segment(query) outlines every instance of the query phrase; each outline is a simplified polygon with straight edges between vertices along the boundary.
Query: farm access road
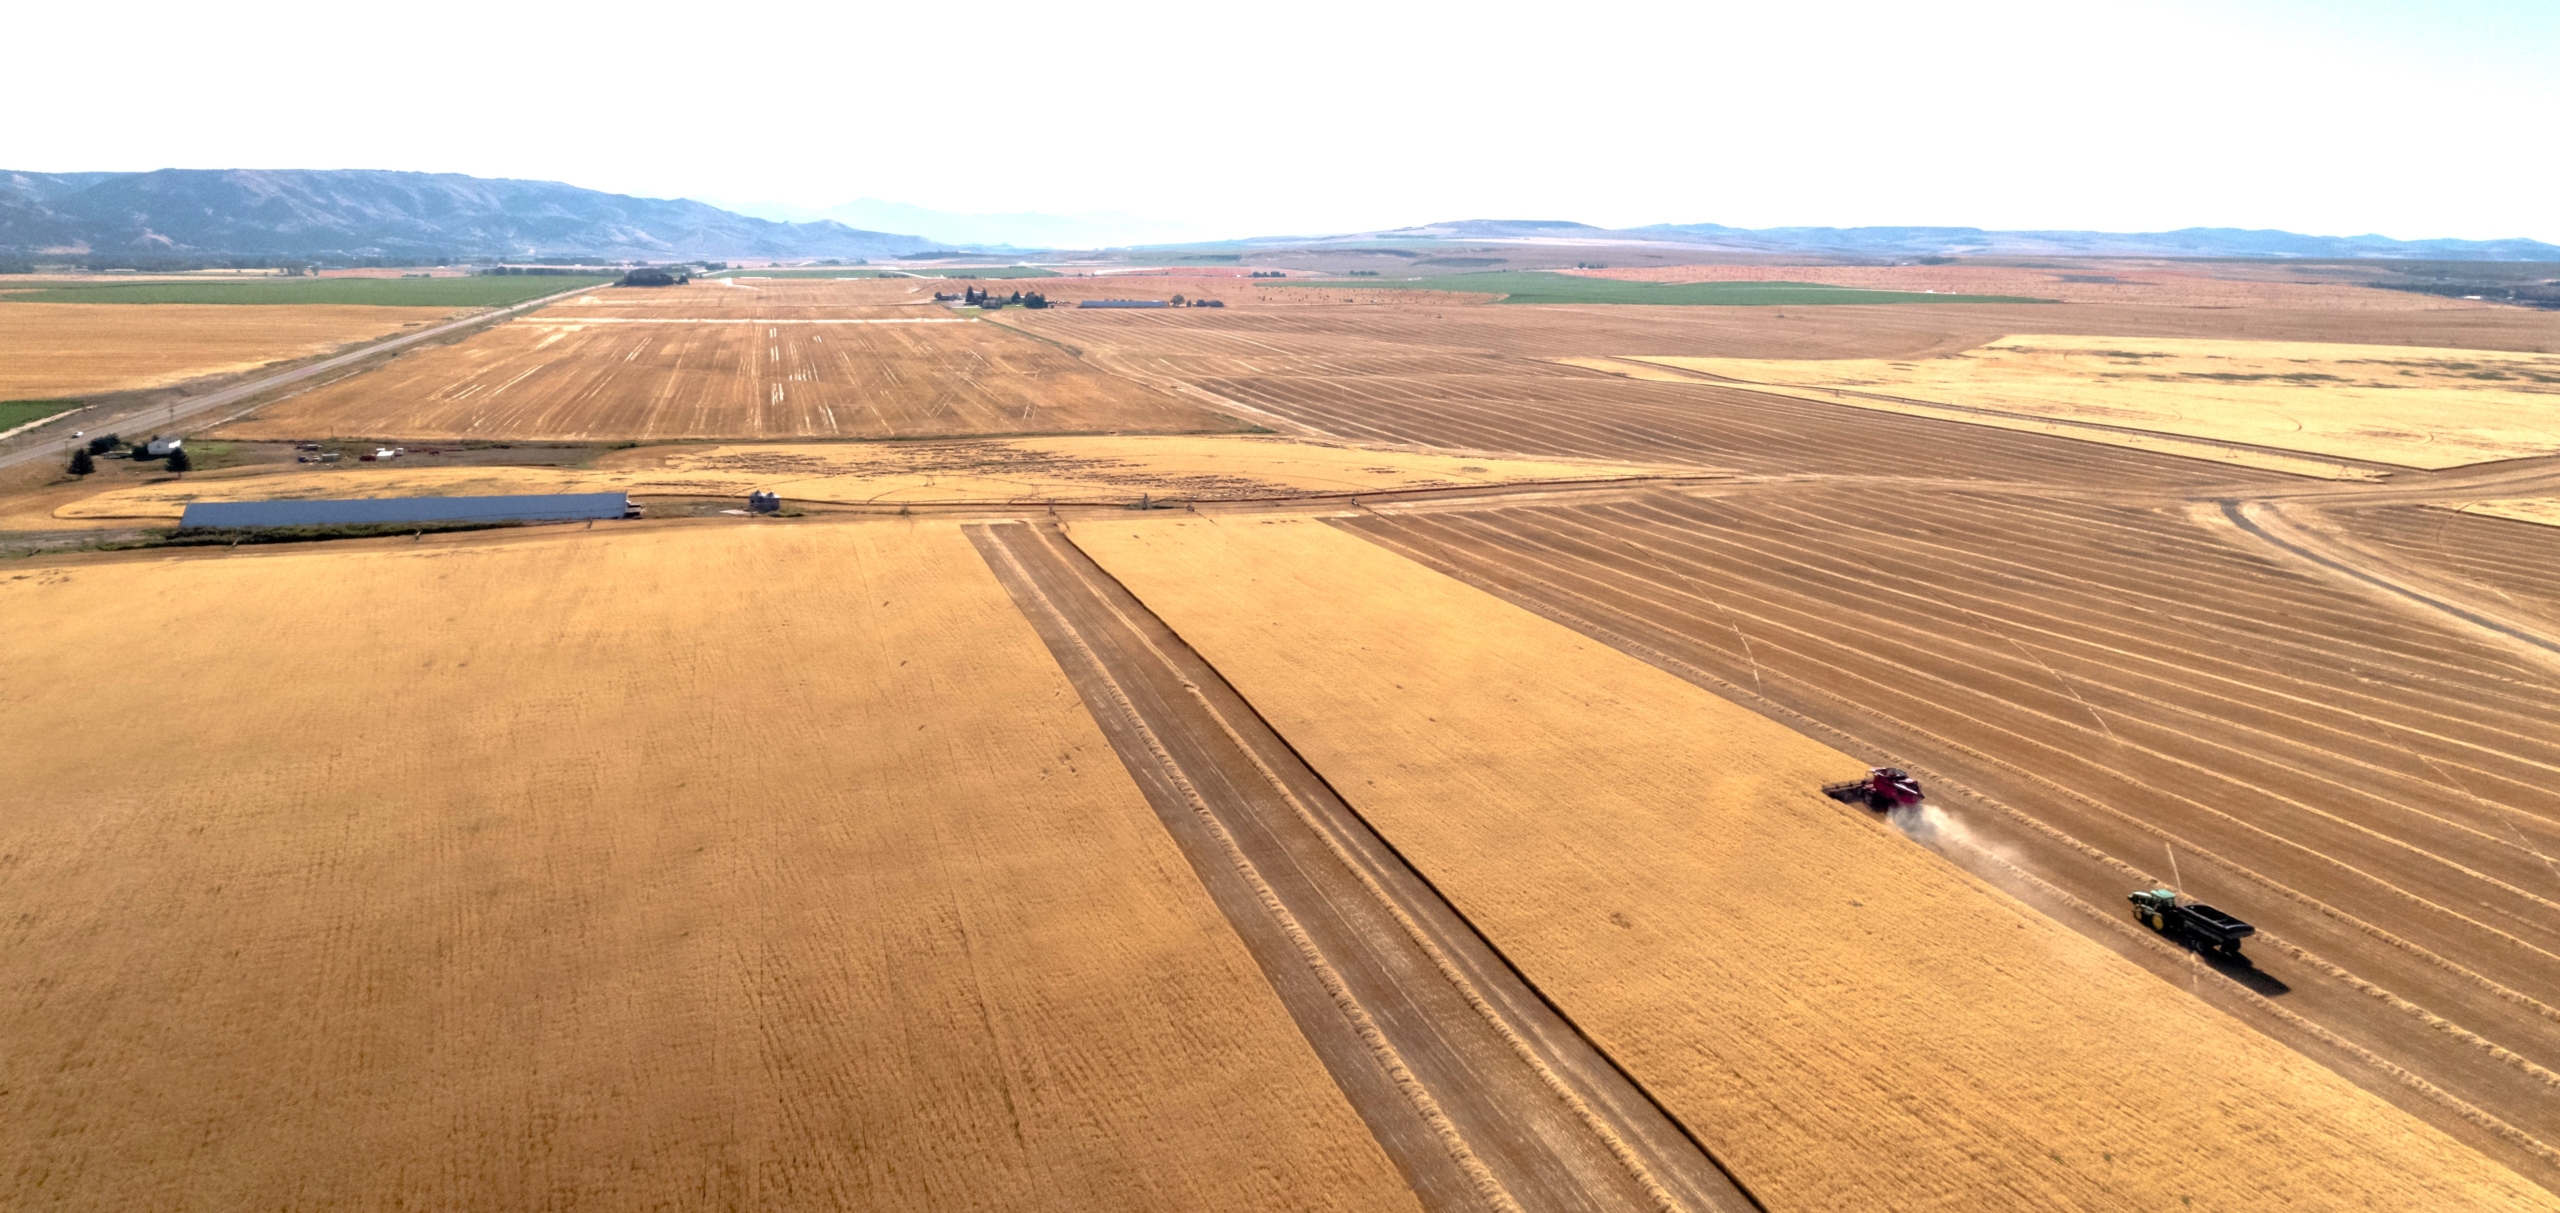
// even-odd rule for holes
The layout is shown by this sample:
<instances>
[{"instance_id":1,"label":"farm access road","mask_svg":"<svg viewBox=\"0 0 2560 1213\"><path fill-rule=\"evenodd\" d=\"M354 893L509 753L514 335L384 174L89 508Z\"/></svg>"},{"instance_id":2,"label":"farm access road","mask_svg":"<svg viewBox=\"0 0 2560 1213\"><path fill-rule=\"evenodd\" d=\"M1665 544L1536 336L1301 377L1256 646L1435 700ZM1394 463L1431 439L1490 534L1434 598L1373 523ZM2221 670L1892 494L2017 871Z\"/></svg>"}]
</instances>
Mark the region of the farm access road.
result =
<instances>
[{"instance_id":1,"label":"farm access road","mask_svg":"<svg viewBox=\"0 0 2560 1213\"><path fill-rule=\"evenodd\" d=\"M1003 522L969 527L971 539L1055 656L1132 775L1345 1094L1430 1210L1744 1210L1758 1207L1688 1135L1553 1008L1284 742L1209 664L1055 528Z\"/></svg>"},{"instance_id":2,"label":"farm access road","mask_svg":"<svg viewBox=\"0 0 2560 1213\"><path fill-rule=\"evenodd\" d=\"M133 407L112 416L80 422L86 433L117 433L129 423L158 421L166 434L203 414L254 398L266 392L312 378L380 354L552 303L595 287L581 286L516 304L480 312L414 332L400 334L274 374L264 375L199 396L172 402ZM0 469L60 455L70 421L56 421L13 440L19 448L0 453Z\"/></svg>"}]
</instances>

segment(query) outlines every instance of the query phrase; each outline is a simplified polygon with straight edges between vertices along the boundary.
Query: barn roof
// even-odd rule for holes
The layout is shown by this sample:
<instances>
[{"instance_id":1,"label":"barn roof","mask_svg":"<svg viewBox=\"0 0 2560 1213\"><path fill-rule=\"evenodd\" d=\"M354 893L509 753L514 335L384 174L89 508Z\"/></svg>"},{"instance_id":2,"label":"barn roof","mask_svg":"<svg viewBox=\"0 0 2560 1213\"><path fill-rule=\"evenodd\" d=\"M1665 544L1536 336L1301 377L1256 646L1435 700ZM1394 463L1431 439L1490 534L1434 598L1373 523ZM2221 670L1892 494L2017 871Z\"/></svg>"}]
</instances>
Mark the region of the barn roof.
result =
<instances>
[{"instance_id":1,"label":"barn roof","mask_svg":"<svg viewBox=\"0 0 2560 1213\"><path fill-rule=\"evenodd\" d=\"M383 523L548 521L623 517L628 509L626 492L605 493L242 502L198 502L187 505L180 523L182 528L212 527L241 528Z\"/></svg>"}]
</instances>

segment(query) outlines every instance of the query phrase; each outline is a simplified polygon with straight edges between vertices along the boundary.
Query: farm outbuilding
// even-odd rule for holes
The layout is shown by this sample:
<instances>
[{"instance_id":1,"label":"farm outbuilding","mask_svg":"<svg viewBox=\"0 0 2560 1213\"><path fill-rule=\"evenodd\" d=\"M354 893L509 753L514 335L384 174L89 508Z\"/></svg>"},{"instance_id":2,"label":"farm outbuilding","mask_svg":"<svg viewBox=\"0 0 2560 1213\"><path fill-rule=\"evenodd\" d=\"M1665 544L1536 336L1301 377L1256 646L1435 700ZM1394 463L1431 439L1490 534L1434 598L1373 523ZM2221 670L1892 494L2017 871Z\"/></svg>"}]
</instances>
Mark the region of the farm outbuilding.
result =
<instances>
[{"instance_id":1,"label":"farm outbuilding","mask_svg":"<svg viewBox=\"0 0 2560 1213\"><path fill-rule=\"evenodd\" d=\"M181 528L244 528L442 522L518 522L624 518L630 511L627 494L622 492L599 493L243 502L197 502L187 505L180 521Z\"/></svg>"}]
</instances>

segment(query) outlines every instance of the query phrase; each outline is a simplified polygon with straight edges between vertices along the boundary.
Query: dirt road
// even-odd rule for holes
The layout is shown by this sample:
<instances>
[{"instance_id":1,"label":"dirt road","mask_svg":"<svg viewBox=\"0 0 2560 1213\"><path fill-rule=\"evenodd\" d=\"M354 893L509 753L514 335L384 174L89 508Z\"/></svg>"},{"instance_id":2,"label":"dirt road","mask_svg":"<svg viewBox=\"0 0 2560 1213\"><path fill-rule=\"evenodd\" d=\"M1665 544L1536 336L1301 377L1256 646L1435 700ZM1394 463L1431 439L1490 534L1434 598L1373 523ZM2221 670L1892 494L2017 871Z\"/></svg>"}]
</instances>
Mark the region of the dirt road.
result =
<instances>
[{"instance_id":1,"label":"dirt road","mask_svg":"<svg viewBox=\"0 0 2560 1213\"><path fill-rule=\"evenodd\" d=\"M131 408L106 417L78 420L85 433L114 433L156 423L164 433L183 435L202 425L201 418L267 392L311 379L381 354L540 307L593 288L580 287L367 344L359 348L274 374L260 376L206 394L169 403ZM60 455L73 421L65 419L11 439L13 449L0 454L0 469Z\"/></svg>"},{"instance_id":2,"label":"dirt road","mask_svg":"<svg viewBox=\"0 0 2560 1213\"><path fill-rule=\"evenodd\" d=\"M1356 1108L1432 1209L1740 1210L1756 1207L1685 1133L1543 1000L1183 642L1056 531L1020 523L972 527L972 538L1069 675L1103 730Z\"/></svg>"}]
</instances>

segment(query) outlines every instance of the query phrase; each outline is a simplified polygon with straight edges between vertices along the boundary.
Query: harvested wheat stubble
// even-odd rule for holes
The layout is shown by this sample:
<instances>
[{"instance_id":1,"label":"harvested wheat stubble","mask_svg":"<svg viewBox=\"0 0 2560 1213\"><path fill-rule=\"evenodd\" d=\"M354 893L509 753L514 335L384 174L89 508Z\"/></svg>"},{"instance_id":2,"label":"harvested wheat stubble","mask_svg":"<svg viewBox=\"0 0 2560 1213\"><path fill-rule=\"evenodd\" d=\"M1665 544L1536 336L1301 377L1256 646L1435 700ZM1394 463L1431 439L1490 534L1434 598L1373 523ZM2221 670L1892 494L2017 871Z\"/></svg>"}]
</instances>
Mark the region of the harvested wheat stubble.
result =
<instances>
[{"instance_id":1,"label":"harvested wheat stubble","mask_svg":"<svg viewBox=\"0 0 2560 1213\"><path fill-rule=\"evenodd\" d=\"M1867 405L1867 395L1966 405L2429 469L2560 452L2560 356L2390 346L2025 335L2011 336L1953 356L1904 360L1783 361L1647 356L1636 359L1735 381Z\"/></svg>"},{"instance_id":2,"label":"harvested wheat stubble","mask_svg":"<svg viewBox=\"0 0 2560 1213\"><path fill-rule=\"evenodd\" d=\"M1356 441L1413 444L1607 460L1692 463L1776 475L1876 476L1888 465L1896 476L2182 486L2273 481L2276 477L2211 451L2211 463L2167 453L2168 437L2137 450L2108 450L2074 436L1952 425L1935 416L1882 420L1874 410L1699 382L1642 382L1544 360L1559 331L1580 341L1602 333L1650 332L1654 339L1760 347L1756 325L1643 325L1592 312L1675 313L1693 309L1531 308L1451 312L1445 320L1385 313L1372 317L1317 312L1191 317L1155 326L1044 316L1023 323L1083 350L1087 362L1148 382L1184 385L1284 422ZM1996 332L1950 337L1942 328L1895 328L1887 316L1865 343L1912 341L1922 349L1951 353L1992 339ZM2285 471L2325 475L2349 470L2308 457L2289 461ZM1484 324L1487 314L1527 315L1530 324Z\"/></svg>"},{"instance_id":3,"label":"harvested wheat stubble","mask_svg":"<svg viewBox=\"0 0 2560 1213\"><path fill-rule=\"evenodd\" d=\"M43 304L18 303L0 307L0 399L36 398L146 389L208 376L249 371L270 363L324 354L345 345L435 323L447 312L405 307L332 306Z\"/></svg>"},{"instance_id":4,"label":"harvested wheat stubble","mask_svg":"<svg viewBox=\"0 0 2560 1213\"><path fill-rule=\"evenodd\" d=\"M1191 501L1388 493L1532 483L1585 483L1710 475L1711 469L1395 450L1247 435L1159 436L1081 436L960 442L789 444L654 448L608 454L593 468L361 465L245 469L130 486L74 500L52 511L64 520L177 518L190 502L621 491L641 496L739 496L769 490L792 502L848 505L1077 502L1133 503L1143 494Z\"/></svg>"},{"instance_id":5,"label":"harvested wheat stubble","mask_svg":"<svg viewBox=\"0 0 2560 1213\"><path fill-rule=\"evenodd\" d=\"M2437 577L2465 591L2457 595L2499 613L2513 613L2528 618L2548 634L2560 633L2560 497L2542 496L2420 506L2403 504L2333 509L2323 527L2336 536Z\"/></svg>"},{"instance_id":6,"label":"harvested wheat stubble","mask_svg":"<svg viewBox=\"0 0 2560 1213\"><path fill-rule=\"evenodd\" d=\"M755 530L605 532L230 558L58 564L0 580L0 670L17 736L0 754L1 921L0 1208L1414 1208L1411 1198L1165 835L1063 676L956 527L873 523ZM167 660L97 662L143 645Z\"/></svg>"},{"instance_id":7,"label":"harvested wheat stubble","mask_svg":"<svg viewBox=\"0 0 2560 1213\"><path fill-rule=\"evenodd\" d=\"M1079 524L1072 535L1211 662L1537 985L1774 1208L1963 1208L2223 1207L2560 1208L2550 1194L1961 873L1813 788L1857 762L1615 651L1316 521Z\"/></svg>"},{"instance_id":8,"label":"harvested wheat stubble","mask_svg":"<svg viewBox=\"0 0 2560 1213\"><path fill-rule=\"evenodd\" d=\"M1866 396L1852 401L1844 396L1815 392L1806 395L1880 411L2103 444L2269 471L2333 480L2378 480L2384 475L2380 469L2273 451L2163 434L2131 431L2110 426ZM1607 358L1564 358L1551 361L1647 382L1692 383L1710 382L1706 376L1675 371L1638 360ZM1778 394L1795 395L1782 389Z\"/></svg>"},{"instance_id":9,"label":"harvested wheat stubble","mask_svg":"<svg viewBox=\"0 0 2560 1213\"><path fill-rule=\"evenodd\" d=\"M658 322L586 323L579 308L566 306L498 326L465 342L411 354L371 373L285 400L220 430L222 438L352 437L413 440L615 440L934 437L955 435L1094 431L1189 432L1242 429L1242 424L1152 388L1097 372L1063 351L1017 333L929 308L884 314L734 317L703 309L670 309Z\"/></svg>"},{"instance_id":10,"label":"harvested wheat stubble","mask_svg":"<svg viewBox=\"0 0 2560 1213\"><path fill-rule=\"evenodd\" d=\"M1350 522L1380 542L1866 753L1927 771L1961 840L1949 853L2019 890L2061 919L2550 1187L2560 1176L2560 1037L2559 890L2560 820L2540 791L2560 766L2560 694L2543 663L2351 591L2221 524L2209 529L2186 512L2022 493L1909 491L1872 499L1807 484L1699 498L1662 492L1574 509L1535 507L1415 514ZM2247 963L2204 967L2130 923L2121 897L2130 887L2171 882L2258 925ZM2539 534L2525 525L2440 515L2471 527Z\"/></svg>"}]
</instances>

